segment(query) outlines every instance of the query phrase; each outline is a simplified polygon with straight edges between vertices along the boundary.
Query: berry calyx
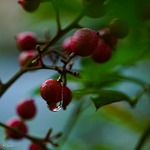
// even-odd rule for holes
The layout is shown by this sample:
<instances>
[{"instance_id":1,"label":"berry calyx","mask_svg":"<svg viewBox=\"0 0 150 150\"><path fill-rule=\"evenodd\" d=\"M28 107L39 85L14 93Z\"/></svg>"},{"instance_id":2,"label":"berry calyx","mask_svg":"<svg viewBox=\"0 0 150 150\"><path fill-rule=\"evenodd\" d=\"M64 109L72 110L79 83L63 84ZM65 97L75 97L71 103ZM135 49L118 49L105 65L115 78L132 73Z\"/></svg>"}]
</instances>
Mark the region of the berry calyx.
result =
<instances>
[{"instance_id":1,"label":"berry calyx","mask_svg":"<svg viewBox=\"0 0 150 150\"><path fill-rule=\"evenodd\" d=\"M67 106L68 106L72 99L72 92L71 91L68 87L64 86L63 87L63 97L62 102L63 100L62 104L62 108L65 110Z\"/></svg>"},{"instance_id":2,"label":"berry calyx","mask_svg":"<svg viewBox=\"0 0 150 150\"><path fill-rule=\"evenodd\" d=\"M18 60L21 67L25 66L26 64L27 63L31 61L37 54L37 51L33 50L29 50L31 51L24 51L19 54ZM39 63L40 62L35 62L31 65L33 66L37 66Z\"/></svg>"},{"instance_id":3,"label":"berry calyx","mask_svg":"<svg viewBox=\"0 0 150 150\"><path fill-rule=\"evenodd\" d=\"M122 38L126 37L129 33L129 26L127 22L121 19L117 18L116 18L112 20L109 25L109 29L110 33L117 37L118 38Z\"/></svg>"},{"instance_id":4,"label":"berry calyx","mask_svg":"<svg viewBox=\"0 0 150 150\"><path fill-rule=\"evenodd\" d=\"M19 33L15 36L16 40L16 44L18 48L22 51L27 51L28 50L35 49L37 43L37 39L36 35L32 32L23 32Z\"/></svg>"},{"instance_id":5,"label":"berry calyx","mask_svg":"<svg viewBox=\"0 0 150 150\"><path fill-rule=\"evenodd\" d=\"M6 123L6 125L19 131L25 134L28 132L28 129L26 125L21 119L17 118L13 118L9 119ZM5 132L7 136L7 138L10 138L18 140L23 138L23 136L12 131L8 129L5 129Z\"/></svg>"},{"instance_id":6,"label":"berry calyx","mask_svg":"<svg viewBox=\"0 0 150 150\"><path fill-rule=\"evenodd\" d=\"M40 146L34 143L31 143L29 146L28 150L43 150Z\"/></svg>"},{"instance_id":7,"label":"berry calyx","mask_svg":"<svg viewBox=\"0 0 150 150\"><path fill-rule=\"evenodd\" d=\"M60 101L61 100L62 90L62 86L60 82L56 80L52 79L50 79L45 81L41 84L40 88L40 92L41 96L47 103L47 104L56 103Z\"/></svg>"},{"instance_id":8,"label":"berry calyx","mask_svg":"<svg viewBox=\"0 0 150 150\"><path fill-rule=\"evenodd\" d=\"M18 115L23 119L31 119L35 116L37 111L36 106L33 99L25 99L23 100L18 103L17 102L16 110Z\"/></svg>"},{"instance_id":9,"label":"berry calyx","mask_svg":"<svg viewBox=\"0 0 150 150\"><path fill-rule=\"evenodd\" d=\"M40 0L18 0L18 2L24 9L25 10L29 12L33 12L33 11L37 10L40 4Z\"/></svg>"},{"instance_id":10,"label":"berry calyx","mask_svg":"<svg viewBox=\"0 0 150 150\"><path fill-rule=\"evenodd\" d=\"M109 45L104 42L105 41L99 40L99 44L96 51L91 55L93 56L91 56L94 62L99 63L105 63L106 62L111 58L112 54L112 50Z\"/></svg>"},{"instance_id":11,"label":"berry calyx","mask_svg":"<svg viewBox=\"0 0 150 150\"><path fill-rule=\"evenodd\" d=\"M71 49L71 45L70 47L71 41L71 36L70 36L66 38L65 38L62 43L62 47L65 53L70 54L72 52Z\"/></svg>"},{"instance_id":12,"label":"berry calyx","mask_svg":"<svg viewBox=\"0 0 150 150\"><path fill-rule=\"evenodd\" d=\"M99 34L100 36L105 42L106 43L111 47L114 49L115 47L116 49L116 46L118 42L118 41L117 37L110 33L109 28L106 28L99 30Z\"/></svg>"},{"instance_id":13,"label":"berry calyx","mask_svg":"<svg viewBox=\"0 0 150 150\"><path fill-rule=\"evenodd\" d=\"M85 28L83 28L78 30L72 35L71 42L71 50L77 55L81 56L85 57L83 56L88 56L92 54L96 49L98 44L99 38L99 34L93 30L91 29Z\"/></svg>"}]
</instances>

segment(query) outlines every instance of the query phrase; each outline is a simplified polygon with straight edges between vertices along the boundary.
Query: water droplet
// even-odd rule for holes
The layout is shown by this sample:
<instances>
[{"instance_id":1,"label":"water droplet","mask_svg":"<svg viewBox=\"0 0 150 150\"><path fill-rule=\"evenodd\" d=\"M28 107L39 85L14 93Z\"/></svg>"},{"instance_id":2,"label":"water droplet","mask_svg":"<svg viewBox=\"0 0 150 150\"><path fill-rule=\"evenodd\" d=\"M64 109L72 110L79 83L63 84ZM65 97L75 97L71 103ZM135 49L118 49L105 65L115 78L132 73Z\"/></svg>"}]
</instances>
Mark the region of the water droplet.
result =
<instances>
[{"instance_id":1,"label":"water droplet","mask_svg":"<svg viewBox=\"0 0 150 150\"><path fill-rule=\"evenodd\" d=\"M54 111L52 112L57 112L61 110L62 108L62 101L61 101L57 103L52 103L48 105L49 110Z\"/></svg>"}]
</instances>

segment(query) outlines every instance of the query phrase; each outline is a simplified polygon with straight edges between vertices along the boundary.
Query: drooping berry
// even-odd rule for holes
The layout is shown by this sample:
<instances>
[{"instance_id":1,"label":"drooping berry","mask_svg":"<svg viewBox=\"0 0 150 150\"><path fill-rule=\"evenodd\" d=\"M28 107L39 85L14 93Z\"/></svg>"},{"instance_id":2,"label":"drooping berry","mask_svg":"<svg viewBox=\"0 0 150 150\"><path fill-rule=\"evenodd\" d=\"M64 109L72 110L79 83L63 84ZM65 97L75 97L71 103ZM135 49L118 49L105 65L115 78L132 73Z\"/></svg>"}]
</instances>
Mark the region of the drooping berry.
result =
<instances>
[{"instance_id":1,"label":"drooping berry","mask_svg":"<svg viewBox=\"0 0 150 150\"><path fill-rule=\"evenodd\" d=\"M31 143L29 146L28 150L44 150L42 147L34 143Z\"/></svg>"},{"instance_id":2,"label":"drooping berry","mask_svg":"<svg viewBox=\"0 0 150 150\"><path fill-rule=\"evenodd\" d=\"M21 119L17 118L13 118L9 119L6 123L6 125L19 131L25 134L28 132L28 129L26 125ZM12 131L8 129L5 129L5 132L8 138L17 139L15 140L19 139L18 140L23 138L23 136Z\"/></svg>"},{"instance_id":3,"label":"drooping berry","mask_svg":"<svg viewBox=\"0 0 150 150\"><path fill-rule=\"evenodd\" d=\"M91 29L85 28L83 28L78 30L72 35L71 42L71 50L77 55L81 56L85 57L83 56L88 56L92 54L96 49L98 44L99 38L99 37L98 33Z\"/></svg>"},{"instance_id":4,"label":"drooping berry","mask_svg":"<svg viewBox=\"0 0 150 150\"><path fill-rule=\"evenodd\" d=\"M72 52L71 49L71 45L70 47L71 41L71 36L70 36L66 38L65 38L62 43L62 47L64 51L68 54L70 54Z\"/></svg>"},{"instance_id":5,"label":"drooping berry","mask_svg":"<svg viewBox=\"0 0 150 150\"><path fill-rule=\"evenodd\" d=\"M99 40L99 44L96 51L93 53L91 57L92 57L93 61L95 61L97 63L104 63L108 61L108 59L109 61L112 55L112 50L109 45L104 42L105 41Z\"/></svg>"},{"instance_id":6,"label":"drooping berry","mask_svg":"<svg viewBox=\"0 0 150 150\"><path fill-rule=\"evenodd\" d=\"M16 44L17 46L20 50L21 51L25 51L35 49L37 43L37 39L36 35L32 32L23 32L19 33L15 36L16 40Z\"/></svg>"},{"instance_id":7,"label":"drooping berry","mask_svg":"<svg viewBox=\"0 0 150 150\"><path fill-rule=\"evenodd\" d=\"M64 86L63 87L63 97L62 102L63 100L62 105L63 109L66 109L67 105L68 106L72 99L72 93L70 89L68 87Z\"/></svg>"},{"instance_id":8,"label":"drooping berry","mask_svg":"<svg viewBox=\"0 0 150 150\"><path fill-rule=\"evenodd\" d=\"M37 55L37 51L33 50L29 50L31 51L24 51L19 54L18 60L21 67L25 66L26 64L27 63L31 61L34 57L35 56ZM37 66L39 63L40 62L33 62L32 66Z\"/></svg>"},{"instance_id":9,"label":"drooping berry","mask_svg":"<svg viewBox=\"0 0 150 150\"><path fill-rule=\"evenodd\" d=\"M21 118L26 119L31 119L36 115L37 109L33 99L25 99L23 100L18 103L17 104L16 109L17 113Z\"/></svg>"},{"instance_id":10,"label":"drooping berry","mask_svg":"<svg viewBox=\"0 0 150 150\"><path fill-rule=\"evenodd\" d=\"M62 92L62 86L60 82L59 81L52 79L50 79L45 81L41 84L40 88L40 92L41 96L47 103L47 104L56 103L60 101L61 100Z\"/></svg>"},{"instance_id":11,"label":"drooping berry","mask_svg":"<svg viewBox=\"0 0 150 150\"><path fill-rule=\"evenodd\" d=\"M112 34L118 38L122 38L126 37L129 33L129 27L128 23L124 20L117 18L114 19L110 22L109 27L110 34Z\"/></svg>"},{"instance_id":12,"label":"drooping berry","mask_svg":"<svg viewBox=\"0 0 150 150\"><path fill-rule=\"evenodd\" d=\"M33 12L33 11L37 10L40 4L40 0L18 0L18 2L24 9L25 10L29 12Z\"/></svg>"},{"instance_id":13,"label":"drooping berry","mask_svg":"<svg viewBox=\"0 0 150 150\"><path fill-rule=\"evenodd\" d=\"M100 30L99 29L99 34L100 36L105 42L106 43L111 47L113 48L117 48L116 47L118 41L117 37L112 34L110 34L109 28L105 28Z\"/></svg>"},{"instance_id":14,"label":"drooping berry","mask_svg":"<svg viewBox=\"0 0 150 150\"><path fill-rule=\"evenodd\" d=\"M84 12L86 16L94 18L98 18L104 16L105 15L105 11L104 2L106 0L83 0Z\"/></svg>"}]
</instances>

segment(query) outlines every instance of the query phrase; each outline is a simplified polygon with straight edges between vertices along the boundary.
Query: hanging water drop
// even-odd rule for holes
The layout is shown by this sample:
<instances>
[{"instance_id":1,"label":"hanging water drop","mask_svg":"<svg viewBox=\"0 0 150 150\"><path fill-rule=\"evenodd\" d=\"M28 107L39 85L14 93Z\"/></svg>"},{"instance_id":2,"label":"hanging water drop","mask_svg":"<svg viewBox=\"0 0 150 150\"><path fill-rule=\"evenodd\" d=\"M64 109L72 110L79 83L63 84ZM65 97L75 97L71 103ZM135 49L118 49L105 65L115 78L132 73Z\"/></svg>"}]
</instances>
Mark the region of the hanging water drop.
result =
<instances>
[{"instance_id":1,"label":"hanging water drop","mask_svg":"<svg viewBox=\"0 0 150 150\"><path fill-rule=\"evenodd\" d=\"M61 101L57 103L52 103L48 105L49 110L55 112L57 112L61 110L62 108L62 101Z\"/></svg>"}]
</instances>

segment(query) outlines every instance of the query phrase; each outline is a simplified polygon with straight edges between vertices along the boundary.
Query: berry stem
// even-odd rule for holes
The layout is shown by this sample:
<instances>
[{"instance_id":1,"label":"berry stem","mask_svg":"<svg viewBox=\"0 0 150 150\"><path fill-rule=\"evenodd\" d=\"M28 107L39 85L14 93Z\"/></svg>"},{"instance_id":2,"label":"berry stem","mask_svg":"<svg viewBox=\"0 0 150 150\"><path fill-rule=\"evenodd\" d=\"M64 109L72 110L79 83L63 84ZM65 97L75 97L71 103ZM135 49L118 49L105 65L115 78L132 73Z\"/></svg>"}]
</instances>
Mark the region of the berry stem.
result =
<instances>
[{"instance_id":1,"label":"berry stem","mask_svg":"<svg viewBox=\"0 0 150 150\"><path fill-rule=\"evenodd\" d=\"M72 133L73 129L75 126L78 120L80 115L81 115L82 110L82 106L83 102L81 102L77 105L76 105L74 109L70 115L70 117L69 117L67 122L66 123L65 127L64 128L64 132L63 136L60 140L59 143L61 143L61 150L63 146L67 141L69 137L70 134L71 136L71 131ZM59 150L59 147L58 148Z\"/></svg>"},{"instance_id":2,"label":"berry stem","mask_svg":"<svg viewBox=\"0 0 150 150\"><path fill-rule=\"evenodd\" d=\"M142 148L144 144L150 133L150 122L148 126L149 127L147 127L139 140L134 150L142 150Z\"/></svg>"},{"instance_id":3,"label":"berry stem","mask_svg":"<svg viewBox=\"0 0 150 150\"><path fill-rule=\"evenodd\" d=\"M60 32L56 34L54 38L45 46L41 52L41 54L42 54L47 51L49 47L53 45L64 35L71 30L76 27L78 23L82 18L84 16L82 12L81 14L78 15L76 19L75 17L75 20L71 21L73 22L69 24L71 25L68 25L65 29L61 30L60 31ZM11 78L11 79L4 84L1 84L0 89L0 96L2 96L9 87L22 75L26 72L31 70L31 68L29 69L27 69L29 65L33 62L32 61L39 57L38 55L36 56L29 62L24 66L25 67L21 69L12 77ZM75 76L78 76L77 73L73 72L69 71L71 70L66 70L66 72L71 74ZM57 69L53 69L56 67L49 67L49 69L51 69L55 70ZM36 69L41 69L39 68L32 68L33 70ZM46 66L45 69L48 69Z\"/></svg>"},{"instance_id":4,"label":"berry stem","mask_svg":"<svg viewBox=\"0 0 150 150\"><path fill-rule=\"evenodd\" d=\"M59 10L57 6L56 1L52 1L53 6L56 14L56 19L57 29L57 33L58 35L61 30L61 26L60 19Z\"/></svg>"}]
</instances>

